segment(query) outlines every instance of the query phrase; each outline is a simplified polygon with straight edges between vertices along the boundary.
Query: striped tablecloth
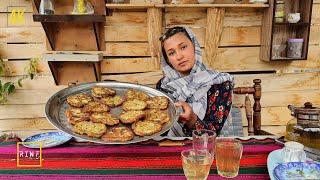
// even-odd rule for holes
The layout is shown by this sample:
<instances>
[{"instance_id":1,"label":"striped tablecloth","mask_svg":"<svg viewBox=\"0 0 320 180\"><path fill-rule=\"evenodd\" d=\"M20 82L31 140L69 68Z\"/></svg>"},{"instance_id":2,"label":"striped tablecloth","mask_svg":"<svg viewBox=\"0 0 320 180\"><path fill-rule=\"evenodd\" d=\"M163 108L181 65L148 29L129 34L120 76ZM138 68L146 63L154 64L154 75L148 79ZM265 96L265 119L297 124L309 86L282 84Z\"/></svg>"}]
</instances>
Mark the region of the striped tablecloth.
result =
<instances>
[{"instance_id":1,"label":"striped tablecloth","mask_svg":"<svg viewBox=\"0 0 320 180\"><path fill-rule=\"evenodd\" d=\"M42 155L43 162L42 167L17 167L17 146L15 141L0 143L0 179L47 179L55 179L59 180L68 179L119 179L123 180L130 179L140 179L144 180L155 179L165 179L170 180L185 179L182 168L182 164L180 156L180 152L185 149L191 148L191 140L185 140L186 145L182 146L166 147L160 147L156 141L150 141L138 144L124 145L102 145L90 143L78 143L72 141L62 146L48 149L43 149ZM269 179L267 168L267 156L272 151L282 147L276 144L273 139L255 140L257 139L250 139L243 142L244 146L243 155L241 161L239 175L236 179ZM214 161L208 179L223 179L217 175L215 163Z\"/></svg>"}]
</instances>

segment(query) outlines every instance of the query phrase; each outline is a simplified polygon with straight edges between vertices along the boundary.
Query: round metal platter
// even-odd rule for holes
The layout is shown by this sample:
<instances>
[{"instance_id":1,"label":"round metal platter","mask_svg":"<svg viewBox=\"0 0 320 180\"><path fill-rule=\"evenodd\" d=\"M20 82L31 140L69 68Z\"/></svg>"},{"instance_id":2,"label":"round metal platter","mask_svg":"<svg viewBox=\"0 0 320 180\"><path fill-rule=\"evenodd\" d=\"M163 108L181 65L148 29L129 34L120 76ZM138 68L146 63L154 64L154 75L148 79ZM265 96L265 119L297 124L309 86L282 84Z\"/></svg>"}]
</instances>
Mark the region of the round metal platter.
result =
<instances>
[{"instance_id":1,"label":"round metal platter","mask_svg":"<svg viewBox=\"0 0 320 180\"><path fill-rule=\"evenodd\" d=\"M127 83L111 82L96 82L92 83L81 84L71 87L66 88L54 94L47 102L45 107L45 111L46 117L53 126L66 133L74 137L77 137L89 141L97 143L106 144L124 144L135 143L148 140L158 136L170 129L174 122L178 121L179 113L174 105L174 101L168 96L164 93L155 89L146 86L134 84ZM145 92L151 97L158 96L164 96L169 99L168 112L170 119L168 123L164 124L161 131L150 136L143 136L145 137L136 136L130 141L120 142L116 142L104 141L101 139L78 134L73 131L73 127L68 121L65 115L65 111L69 106L66 101L67 97L74 94L80 93L84 93L91 94L91 88L94 86L98 86L107 87L115 89L118 95L123 96L125 92L129 89L133 89ZM115 108L111 108L110 113L118 116L122 110L121 106Z\"/></svg>"}]
</instances>

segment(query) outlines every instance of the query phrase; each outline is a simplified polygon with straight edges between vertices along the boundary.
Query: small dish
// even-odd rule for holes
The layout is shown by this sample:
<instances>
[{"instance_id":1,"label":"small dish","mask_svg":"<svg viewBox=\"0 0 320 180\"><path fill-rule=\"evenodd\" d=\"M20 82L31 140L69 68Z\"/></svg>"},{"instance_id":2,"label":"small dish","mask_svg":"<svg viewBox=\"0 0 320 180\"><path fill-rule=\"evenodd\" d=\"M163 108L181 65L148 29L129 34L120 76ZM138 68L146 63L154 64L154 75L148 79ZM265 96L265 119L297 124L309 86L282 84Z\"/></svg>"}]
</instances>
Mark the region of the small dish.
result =
<instances>
[{"instance_id":1,"label":"small dish","mask_svg":"<svg viewBox=\"0 0 320 180\"><path fill-rule=\"evenodd\" d=\"M26 147L31 148L40 148L39 143L43 142L41 147L44 148L54 147L60 145L69 141L69 140L73 137L65 133L59 131L55 131L53 132L49 132L37 134L28 137L22 142L29 142L31 143L22 144L23 145ZM32 143L33 142L38 142L36 143Z\"/></svg>"},{"instance_id":2,"label":"small dish","mask_svg":"<svg viewBox=\"0 0 320 180\"><path fill-rule=\"evenodd\" d=\"M318 179L320 176L320 164L318 163L311 162L307 163L303 162L291 162L287 163L279 164L274 170L274 175L277 180L283 180L302 179Z\"/></svg>"}]
</instances>

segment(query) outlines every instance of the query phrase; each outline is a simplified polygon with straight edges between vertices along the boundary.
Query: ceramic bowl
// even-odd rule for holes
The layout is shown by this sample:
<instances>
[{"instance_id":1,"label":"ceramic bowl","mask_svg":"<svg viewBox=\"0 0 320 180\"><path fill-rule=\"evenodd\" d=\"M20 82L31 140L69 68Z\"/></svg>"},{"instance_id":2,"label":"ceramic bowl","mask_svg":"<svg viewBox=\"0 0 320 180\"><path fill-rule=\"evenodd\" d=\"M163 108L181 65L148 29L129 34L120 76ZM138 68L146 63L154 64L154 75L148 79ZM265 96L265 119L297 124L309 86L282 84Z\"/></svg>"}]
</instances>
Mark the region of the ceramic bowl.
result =
<instances>
[{"instance_id":1,"label":"ceramic bowl","mask_svg":"<svg viewBox=\"0 0 320 180\"><path fill-rule=\"evenodd\" d=\"M249 0L249 3L252 3L263 4L268 2L268 0Z\"/></svg>"},{"instance_id":2,"label":"ceramic bowl","mask_svg":"<svg viewBox=\"0 0 320 180\"><path fill-rule=\"evenodd\" d=\"M295 23L299 22L301 18L300 13L289 13L287 16L287 21L290 23Z\"/></svg>"}]
</instances>

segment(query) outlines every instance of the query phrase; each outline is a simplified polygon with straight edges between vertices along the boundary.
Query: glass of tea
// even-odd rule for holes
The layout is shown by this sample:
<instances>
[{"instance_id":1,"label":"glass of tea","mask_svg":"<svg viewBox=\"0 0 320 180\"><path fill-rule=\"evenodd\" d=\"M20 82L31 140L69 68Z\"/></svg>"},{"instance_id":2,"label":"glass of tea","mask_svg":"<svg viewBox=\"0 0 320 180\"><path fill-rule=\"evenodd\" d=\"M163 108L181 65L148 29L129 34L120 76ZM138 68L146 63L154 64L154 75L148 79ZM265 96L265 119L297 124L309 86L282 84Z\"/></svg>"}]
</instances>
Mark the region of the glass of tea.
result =
<instances>
[{"instance_id":1,"label":"glass of tea","mask_svg":"<svg viewBox=\"0 0 320 180\"><path fill-rule=\"evenodd\" d=\"M192 133L193 145L193 149L196 150L208 150L209 153L214 157L215 144L216 136L217 136L215 132L210 130L205 130L205 129L203 130L194 130Z\"/></svg>"},{"instance_id":2,"label":"glass of tea","mask_svg":"<svg viewBox=\"0 0 320 180\"><path fill-rule=\"evenodd\" d=\"M232 138L218 138L220 139L216 139L215 148L215 153L217 170L219 175L223 177L230 178L236 177L238 175L240 162L241 156L242 158L243 147L240 141Z\"/></svg>"},{"instance_id":3,"label":"glass of tea","mask_svg":"<svg viewBox=\"0 0 320 180\"><path fill-rule=\"evenodd\" d=\"M188 180L206 180L208 176L212 162L213 159L210 153L206 150L199 150L195 151L194 149L189 149L181 152L181 156L183 169L185 175Z\"/></svg>"}]
</instances>

